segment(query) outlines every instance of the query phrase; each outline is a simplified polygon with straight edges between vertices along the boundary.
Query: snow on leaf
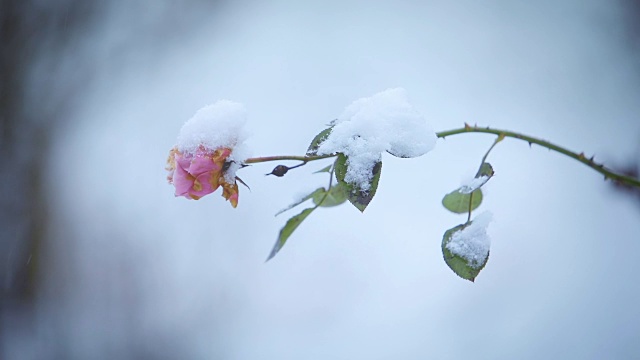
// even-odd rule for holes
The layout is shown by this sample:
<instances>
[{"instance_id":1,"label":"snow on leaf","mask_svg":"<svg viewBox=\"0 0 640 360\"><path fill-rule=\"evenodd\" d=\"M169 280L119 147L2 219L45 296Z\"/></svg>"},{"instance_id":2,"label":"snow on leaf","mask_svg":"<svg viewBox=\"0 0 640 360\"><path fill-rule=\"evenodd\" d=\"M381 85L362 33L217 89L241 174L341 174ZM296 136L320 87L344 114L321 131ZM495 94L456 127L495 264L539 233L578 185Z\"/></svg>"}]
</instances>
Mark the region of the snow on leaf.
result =
<instances>
[{"instance_id":1,"label":"snow on leaf","mask_svg":"<svg viewBox=\"0 0 640 360\"><path fill-rule=\"evenodd\" d=\"M469 182L468 183L461 186L458 190L459 193L464 194L469 194L474 191L478 189L486 183L490 178L487 176L482 175L484 176L477 177L473 179Z\"/></svg>"},{"instance_id":2,"label":"snow on leaf","mask_svg":"<svg viewBox=\"0 0 640 360\"><path fill-rule=\"evenodd\" d=\"M487 228L493 216L489 212L485 212L473 218L474 220L466 224L462 224L450 229L443 235L442 248L444 259L448 266L459 276L473 282L481 270L483 269L487 262L490 250L490 239L487 233Z\"/></svg>"},{"instance_id":3,"label":"snow on leaf","mask_svg":"<svg viewBox=\"0 0 640 360\"><path fill-rule=\"evenodd\" d=\"M490 163L486 162L483 162L480 167L477 173L473 179L467 183L461 186L458 191L463 194L468 194L478 189L488 182L493 175L494 175L494 171Z\"/></svg>"},{"instance_id":4,"label":"snow on leaf","mask_svg":"<svg viewBox=\"0 0 640 360\"><path fill-rule=\"evenodd\" d=\"M338 182L344 186L347 191L348 200L358 209L362 212L364 211L375 195L379 181L381 172L382 162L378 161L371 170L371 179L366 184L366 189L361 188L359 184L349 183L346 179L349 167L351 166L349 158L343 154L340 153L335 163L335 172Z\"/></svg>"},{"instance_id":5,"label":"snow on leaf","mask_svg":"<svg viewBox=\"0 0 640 360\"><path fill-rule=\"evenodd\" d=\"M374 169L380 162L382 152L388 152L399 157L418 157L433 149L436 139L436 135L421 114L411 106L408 101L406 91L400 88L386 90L370 97L357 100L347 107L334 124L330 133L317 149L317 154L326 154L341 153L348 157L348 166L344 175L344 181L365 192L369 191L375 173Z\"/></svg>"}]
</instances>

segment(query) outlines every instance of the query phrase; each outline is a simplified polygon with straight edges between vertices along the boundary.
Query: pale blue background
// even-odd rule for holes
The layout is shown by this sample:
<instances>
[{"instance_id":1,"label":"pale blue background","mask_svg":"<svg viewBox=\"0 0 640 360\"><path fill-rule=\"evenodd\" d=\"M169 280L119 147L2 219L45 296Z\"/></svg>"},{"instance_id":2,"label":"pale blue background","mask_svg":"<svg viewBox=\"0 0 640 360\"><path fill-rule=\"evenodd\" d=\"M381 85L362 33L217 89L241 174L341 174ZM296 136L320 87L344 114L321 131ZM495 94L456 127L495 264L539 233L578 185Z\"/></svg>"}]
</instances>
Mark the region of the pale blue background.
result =
<instances>
[{"instance_id":1,"label":"pale blue background","mask_svg":"<svg viewBox=\"0 0 640 360\"><path fill-rule=\"evenodd\" d=\"M271 263L263 263L288 215L272 216L302 191L326 182L322 175L309 175L327 163L312 163L281 178L263 177L276 163L243 168L240 175L252 190L241 188L239 207L234 210L216 193L197 202L175 197L165 181L165 159L183 122L202 106L220 99L238 100L248 107L252 149L256 155L302 155L312 137L354 100L394 86L406 87L412 102L438 131L460 127L464 122L519 131L553 141L612 165L638 158L640 127L640 58L630 39L628 9L613 1L548 1L242 2L238 3L115 1L83 31L51 68L46 57L33 77L48 76L54 84L81 78L69 118L56 128L54 147L48 163L50 200L54 210L49 244L42 270L41 292L33 326L8 330L4 349L11 359L71 358L76 359L482 359L640 359L640 292L637 279L640 268L640 211L637 203L616 192L598 174L583 165L542 148L507 139L489 156L497 174L486 186L484 209L493 212L491 257L475 284L456 278L443 261L439 243L444 231L466 220L441 208L440 199L473 173L494 137L472 133L439 140L434 151L418 159L385 158L378 194L363 215L350 206L318 210L301 225L282 252Z\"/></svg>"}]
</instances>

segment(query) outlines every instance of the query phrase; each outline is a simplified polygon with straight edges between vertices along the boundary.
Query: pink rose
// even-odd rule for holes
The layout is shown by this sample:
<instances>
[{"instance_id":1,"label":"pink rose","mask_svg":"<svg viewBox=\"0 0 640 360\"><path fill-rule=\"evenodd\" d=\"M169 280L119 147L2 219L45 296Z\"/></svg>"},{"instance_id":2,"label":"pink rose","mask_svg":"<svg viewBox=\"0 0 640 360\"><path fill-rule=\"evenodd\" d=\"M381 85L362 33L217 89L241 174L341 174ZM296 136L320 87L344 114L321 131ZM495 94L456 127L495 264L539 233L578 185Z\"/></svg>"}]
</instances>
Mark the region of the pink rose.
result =
<instances>
[{"instance_id":1,"label":"pink rose","mask_svg":"<svg viewBox=\"0 0 640 360\"><path fill-rule=\"evenodd\" d=\"M197 200L204 196L213 192L221 185L223 188L223 197L231 202L232 206L235 208L238 202L238 186L235 180L232 184L227 182L224 177L226 159L231 154L231 149L225 148L219 148L213 151L200 147L195 154L188 153L184 154L176 148L171 149L169 155L167 162L167 169L169 173L167 177L168 181L175 186L175 196L183 196L189 199Z\"/></svg>"}]
</instances>

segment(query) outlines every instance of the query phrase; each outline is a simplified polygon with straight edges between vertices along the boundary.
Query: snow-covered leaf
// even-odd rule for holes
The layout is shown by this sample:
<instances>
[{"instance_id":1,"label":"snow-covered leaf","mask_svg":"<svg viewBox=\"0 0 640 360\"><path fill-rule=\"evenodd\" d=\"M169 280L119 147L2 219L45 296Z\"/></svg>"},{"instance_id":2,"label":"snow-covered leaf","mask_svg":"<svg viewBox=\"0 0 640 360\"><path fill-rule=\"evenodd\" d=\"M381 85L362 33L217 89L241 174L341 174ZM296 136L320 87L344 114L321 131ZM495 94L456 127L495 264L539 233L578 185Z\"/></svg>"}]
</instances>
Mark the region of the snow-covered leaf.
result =
<instances>
[{"instance_id":1,"label":"snow-covered leaf","mask_svg":"<svg viewBox=\"0 0 640 360\"><path fill-rule=\"evenodd\" d=\"M462 185L458 190L459 193L464 194L468 194L477 190L485 184L490 178L490 177L482 175L482 176L474 178L474 179L467 183Z\"/></svg>"},{"instance_id":2,"label":"snow-covered leaf","mask_svg":"<svg viewBox=\"0 0 640 360\"><path fill-rule=\"evenodd\" d=\"M488 259L488 249L484 261L478 264L472 264L466 259L461 256L455 254L450 250L448 245L450 244L455 233L459 232L472 223L467 224L462 224L446 231L443 237L442 246L443 257L447 265L461 278L474 282L475 279L486 264Z\"/></svg>"},{"instance_id":3,"label":"snow-covered leaf","mask_svg":"<svg viewBox=\"0 0 640 360\"><path fill-rule=\"evenodd\" d=\"M348 166L344 179L347 183L351 184L364 192L369 192L369 187L376 169L380 162L383 152L387 151L396 156L409 158L423 155L434 148L437 137L424 117L410 104L406 91L400 87L380 92L370 97L358 99L348 106L332 125L331 131L314 152L320 155L341 153L348 157Z\"/></svg>"},{"instance_id":4,"label":"snow-covered leaf","mask_svg":"<svg viewBox=\"0 0 640 360\"><path fill-rule=\"evenodd\" d=\"M409 156L405 154L399 153L394 153L393 150L387 150L387 154L388 153L396 157L401 158L405 158L418 157L416 156ZM422 155L417 155L420 156Z\"/></svg>"},{"instance_id":5,"label":"snow-covered leaf","mask_svg":"<svg viewBox=\"0 0 640 360\"><path fill-rule=\"evenodd\" d=\"M493 175L494 175L494 171L490 163L486 162L483 162L474 178L469 182L461 186L458 191L464 194L468 194L478 189L488 182Z\"/></svg>"},{"instance_id":6,"label":"snow-covered leaf","mask_svg":"<svg viewBox=\"0 0 640 360\"><path fill-rule=\"evenodd\" d=\"M332 133L317 152L321 154L336 153L343 153L353 158L363 155L367 158L372 154L379 156L382 152L387 151L396 156L407 158L421 156L434 148L436 141L436 135L427 120L410 104L406 90L399 88L393 88L377 93L370 97L361 98L351 103L335 121Z\"/></svg>"},{"instance_id":7,"label":"snow-covered leaf","mask_svg":"<svg viewBox=\"0 0 640 360\"><path fill-rule=\"evenodd\" d=\"M371 179L368 183L368 189L366 190L361 189L359 185L345 182L345 175L347 174L348 166L348 157L340 153L335 163L335 173L339 183L347 189L347 198L354 206L362 212L364 211L373 198L376 192L380 178L382 163L381 161L376 162L372 170L372 174Z\"/></svg>"},{"instance_id":8,"label":"snow-covered leaf","mask_svg":"<svg viewBox=\"0 0 640 360\"><path fill-rule=\"evenodd\" d=\"M442 205L447 209L455 213L466 213L479 207L482 201L483 197L481 189L477 189L470 193L462 193L461 188L455 190L444 196L442 201Z\"/></svg>"},{"instance_id":9,"label":"snow-covered leaf","mask_svg":"<svg viewBox=\"0 0 640 360\"><path fill-rule=\"evenodd\" d=\"M316 207L308 208L304 210L299 214L289 219L285 225L280 231L278 238L272 250L267 259L267 261L273 258L282 248L285 244L287 240L295 230L307 216L311 214Z\"/></svg>"}]
</instances>

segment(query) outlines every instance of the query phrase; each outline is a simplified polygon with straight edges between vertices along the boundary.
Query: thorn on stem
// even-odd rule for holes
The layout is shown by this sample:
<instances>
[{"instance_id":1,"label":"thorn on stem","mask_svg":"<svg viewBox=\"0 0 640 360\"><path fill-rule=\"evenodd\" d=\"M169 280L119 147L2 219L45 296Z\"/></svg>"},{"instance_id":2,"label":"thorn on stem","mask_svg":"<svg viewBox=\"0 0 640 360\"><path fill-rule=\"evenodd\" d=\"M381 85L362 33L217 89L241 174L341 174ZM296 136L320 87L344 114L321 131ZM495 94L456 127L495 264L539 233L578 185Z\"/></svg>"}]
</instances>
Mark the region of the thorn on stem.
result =
<instances>
[{"instance_id":1,"label":"thorn on stem","mask_svg":"<svg viewBox=\"0 0 640 360\"><path fill-rule=\"evenodd\" d=\"M250 187L240 178L237 176L234 178L243 185L248 188L250 192L251 191Z\"/></svg>"}]
</instances>

